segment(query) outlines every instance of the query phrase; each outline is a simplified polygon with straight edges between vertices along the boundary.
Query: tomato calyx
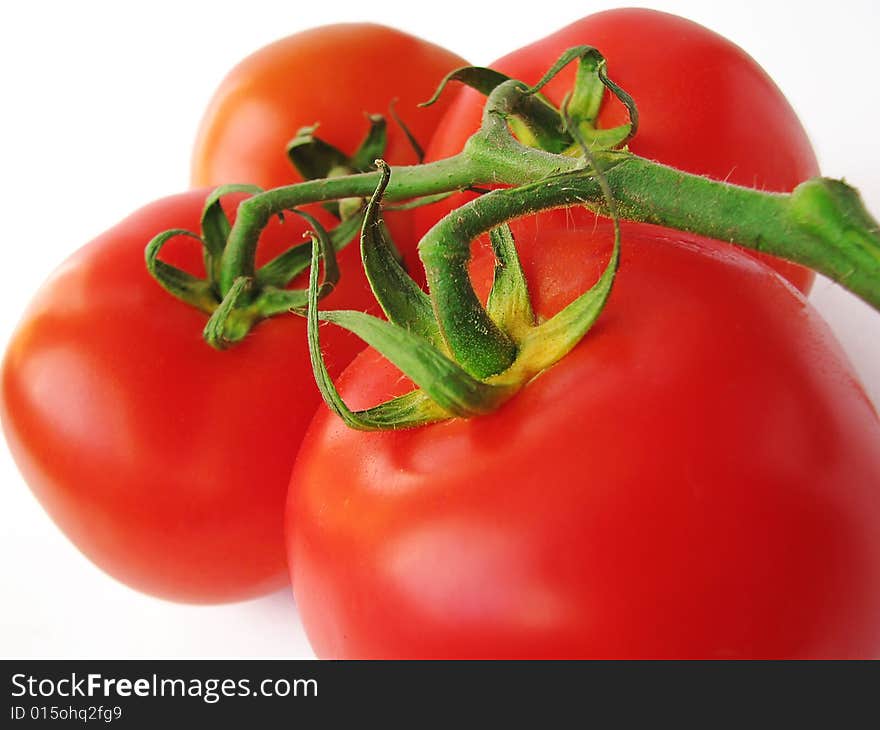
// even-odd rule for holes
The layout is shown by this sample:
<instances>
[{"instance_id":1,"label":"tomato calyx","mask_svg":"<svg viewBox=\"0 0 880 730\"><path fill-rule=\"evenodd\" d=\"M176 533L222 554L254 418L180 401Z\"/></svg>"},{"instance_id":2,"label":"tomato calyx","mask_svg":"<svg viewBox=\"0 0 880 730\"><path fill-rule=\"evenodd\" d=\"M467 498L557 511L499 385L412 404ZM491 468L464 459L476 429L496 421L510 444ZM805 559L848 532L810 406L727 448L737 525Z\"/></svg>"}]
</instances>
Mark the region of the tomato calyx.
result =
<instances>
[{"instance_id":1,"label":"tomato calyx","mask_svg":"<svg viewBox=\"0 0 880 730\"><path fill-rule=\"evenodd\" d=\"M145 250L146 267L153 278L170 294L209 315L203 334L205 341L217 349L224 349L242 339L258 321L306 305L307 291L286 288L311 262L311 242L305 241L296 243L287 250L251 273L242 272L224 287L222 283L222 261L231 226L221 203L221 197L233 193L258 193L261 189L248 185L229 185L216 188L206 200L202 211L200 235L180 228L160 233L150 241ZM162 246L179 235L199 241L203 248L206 275L203 279L159 259ZM306 219L314 234L327 240L323 252L341 248L351 240L360 222L358 217L352 216L336 227L330 235L314 217L302 210L292 212ZM334 256L324 255L324 278L318 289L319 298L328 295L340 278Z\"/></svg>"},{"instance_id":2,"label":"tomato calyx","mask_svg":"<svg viewBox=\"0 0 880 730\"><path fill-rule=\"evenodd\" d=\"M317 136L318 124L299 129L296 135L287 145L287 155L293 165L305 180L338 177L374 170L374 160L384 155L387 144L387 123L383 116L376 114L368 114L369 129L354 153L349 155ZM338 219L345 219L358 213L363 207L363 200L357 197L322 203L324 207Z\"/></svg>"},{"instance_id":3,"label":"tomato calyx","mask_svg":"<svg viewBox=\"0 0 880 730\"><path fill-rule=\"evenodd\" d=\"M635 100L608 76L606 60L599 51L591 46L582 45L568 49L533 87L529 87L496 70L482 67L465 67L452 71L443 79L432 97L420 106L429 106L437 102L450 82L458 82L470 87L490 98L485 114L498 114L503 118L518 141L524 145L554 153L575 156L582 155L582 146L572 133L572 126L591 149L621 149L638 130L638 113ZM574 61L578 62L574 88L564 99L561 108L557 108L540 92L559 72ZM606 89L625 106L629 117L629 122L610 129L597 129L596 122L603 102ZM504 84L521 92L519 100L512 94L496 94L494 105L492 101L493 92Z\"/></svg>"},{"instance_id":4,"label":"tomato calyx","mask_svg":"<svg viewBox=\"0 0 880 730\"><path fill-rule=\"evenodd\" d=\"M316 135L319 124L300 128L295 137L287 144L287 154L291 162L302 176L306 180L363 172L374 169L373 161L384 153L387 143L387 125L384 117L377 114L367 115L369 128L364 138L353 155L348 155Z\"/></svg>"},{"instance_id":5,"label":"tomato calyx","mask_svg":"<svg viewBox=\"0 0 880 730\"><path fill-rule=\"evenodd\" d=\"M319 247L327 244L319 238L313 248L307 307L309 349L314 375L326 403L350 427L362 430L397 430L456 417L471 417L493 412L539 374L562 358L584 337L598 317L608 299L619 262L620 236L616 220L614 247L606 267L595 285L558 313L544 322L537 322L510 228L504 223L489 231L496 264L492 286L485 309L476 299L471 286L464 287L465 296L476 301L482 313L512 345L513 351L508 366L498 373L484 378L469 371L468 364L478 358L484 345L470 321L463 320L453 329L459 348L470 358L456 358L449 336L436 317L430 299L397 262L384 238L380 215L380 202L392 172L384 162L377 161L382 178L368 205L361 234L362 261L371 287L388 320L353 311L318 311L319 291L318 275ZM319 322L323 320L353 332L386 357L416 384L415 390L367 409L352 412L341 398L327 370L320 347Z\"/></svg>"},{"instance_id":6,"label":"tomato calyx","mask_svg":"<svg viewBox=\"0 0 880 730\"><path fill-rule=\"evenodd\" d=\"M386 118L379 114L365 114L369 124L369 129L353 154L349 155L316 135L319 124L300 128L295 137L287 144L287 157L305 180L339 177L376 170L375 160L384 157L388 142ZM356 197L324 202L322 206L339 219L345 219L361 211L364 205L363 198ZM389 113L408 141L420 163L424 160L424 150L416 138L395 110L395 104L393 100L389 106ZM417 202L413 205L433 202L433 200Z\"/></svg>"}]
</instances>

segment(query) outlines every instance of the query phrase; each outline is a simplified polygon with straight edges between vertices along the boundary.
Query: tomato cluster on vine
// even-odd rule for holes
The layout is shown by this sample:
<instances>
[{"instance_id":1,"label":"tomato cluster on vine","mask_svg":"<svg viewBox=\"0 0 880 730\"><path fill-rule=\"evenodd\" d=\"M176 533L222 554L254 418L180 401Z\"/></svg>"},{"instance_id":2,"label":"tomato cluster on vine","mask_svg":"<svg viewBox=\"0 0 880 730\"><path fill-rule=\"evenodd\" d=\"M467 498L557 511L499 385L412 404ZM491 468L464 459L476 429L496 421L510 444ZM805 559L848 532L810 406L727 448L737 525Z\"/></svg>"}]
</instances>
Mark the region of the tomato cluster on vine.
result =
<instances>
[{"instance_id":1,"label":"tomato cluster on vine","mask_svg":"<svg viewBox=\"0 0 880 730\"><path fill-rule=\"evenodd\" d=\"M438 103L420 109L445 75L467 63L450 51L381 25L353 24L317 28L279 41L244 60L218 89L199 130L192 163L193 190L148 205L74 254L38 292L8 347L2 371L2 419L9 445L26 480L49 514L81 551L112 576L146 593L187 602L223 602L261 595L290 583L315 653L327 658L747 658L870 657L880 653L880 421L828 328L806 301L815 274L799 264L645 222L618 223L616 207L549 210L509 220L516 261L502 258L497 238L475 238L467 265L468 284L500 333L531 358L514 359L509 371L483 373L456 359L434 286L427 294L418 241L474 211L467 203L513 186L456 185L406 204L386 203L379 223L363 195L314 197L301 217L281 210L260 233L255 259L229 276L226 246L259 213L260 189L385 176L370 203L378 206L386 187L432 163L461 155L485 121L486 94L505 83L442 93ZM731 42L689 21L653 11L629 9L591 15L490 65L526 85L535 85L568 47L591 46L638 107L638 132L611 152L637 156L698 176L784 194L819 173L815 155L794 111L759 65ZM339 326L316 327L318 253L325 278L319 308L388 316L378 344L399 324L378 278L395 277L414 312L400 340L422 335L437 352L424 361L448 368L450 393L460 381L495 393L517 378L516 387L478 414L455 410L456 399L424 406L435 391ZM616 276L579 342L554 364L531 371L536 331L615 269ZM584 82L573 64L548 80L539 98L561 121L556 133L601 183L605 174L567 115L571 89ZM385 401L429 410L422 427L398 420L373 432L350 428L345 422ZM636 124L607 83L586 132ZM224 339L225 316L256 312L260 296L283 304L254 318L237 341ZM516 273L517 302L499 306L492 298ZM201 340L207 316L219 325L219 350ZM159 255L143 249L165 231L172 231ZM359 232L387 253L358 250ZM212 208L212 187L234 187Z\"/></svg>"}]
</instances>

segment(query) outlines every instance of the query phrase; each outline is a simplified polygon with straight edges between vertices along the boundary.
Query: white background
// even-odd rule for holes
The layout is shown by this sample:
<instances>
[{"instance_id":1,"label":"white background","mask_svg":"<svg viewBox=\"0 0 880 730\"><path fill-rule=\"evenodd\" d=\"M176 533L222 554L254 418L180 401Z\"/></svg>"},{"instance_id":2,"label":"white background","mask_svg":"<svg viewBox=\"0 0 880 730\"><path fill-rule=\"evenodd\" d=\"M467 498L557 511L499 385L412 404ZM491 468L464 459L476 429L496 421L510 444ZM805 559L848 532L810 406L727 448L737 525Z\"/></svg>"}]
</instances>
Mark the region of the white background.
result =
<instances>
[{"instance_id":1,"label":"white background","mask_svg":"<svg viewBox=\"0 0 880 730\"><path fill-rule=\"evenodd\" d=\"M278 37L322 23L369 20L391 24L445 46L476 63L487 63L582 16L615 4L588 0L512 4L493 1L392 2L218 1L206 2L9 2L0 4L0 78L2 82L0 121L3 268L0 280L0 342L5 343L33 290L66 255L141 205L187 187L190 148L202 110L224 74L241 58ZM80 555L52 525L19 477L4 444L0 444L0 656L89 657L311 656L288 592L242 604L209 608L176 605L141 596L102 574ZM814 143L825 175L842 176L861 189L869 209L880 214L880 107L875 46L880 13L875 2L658 2L646 4L694 19L738 42L766 68L794 105ZM880 403L880 316L827 281L819 280L811 297L839 336L876 405Z\"/></svg>"}]
</instances>

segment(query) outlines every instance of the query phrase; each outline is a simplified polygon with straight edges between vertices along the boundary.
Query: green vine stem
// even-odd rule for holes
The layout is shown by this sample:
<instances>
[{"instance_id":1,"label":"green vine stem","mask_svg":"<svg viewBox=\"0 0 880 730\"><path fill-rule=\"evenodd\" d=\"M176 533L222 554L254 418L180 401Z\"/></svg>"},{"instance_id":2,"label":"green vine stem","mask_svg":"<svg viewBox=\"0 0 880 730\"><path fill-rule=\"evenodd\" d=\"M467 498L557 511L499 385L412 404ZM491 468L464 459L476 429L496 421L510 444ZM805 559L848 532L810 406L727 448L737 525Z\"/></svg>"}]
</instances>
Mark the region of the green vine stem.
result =
<instances>
[{"instance_id":1,"label":"green vine stem","mask_svg":"<svg viewBox=\"0 0 880 730\"><path fill-rule=\"evenodd\" d=\"M880 310L880 227L864 206L857 191L840 181L820 177L804 182L790 194L769 193L696 176L622 151L595 151L623 220L647 222L722 240L806 265L834 280ZM492 218L497 222L558 206L583 205L605 215L608 209L597 181L582 160L523 146L490 114L480 131L471 138L462 153L446 160L419 166L393 167L384 200L395 201L483 184L515 185ZM231 233L221 272L221 287L227 290L250 257L260 232L272 216L286 209L328 200L369 196L381 180L378 172L312 181L261 193L242 203ZM443 232L459 225L460 209L455 216L440 222L421 244L426 265L442 246ZM522 94L522 87L505 82L491 93L502 98ZM491 193L474 201L482 212L496 197Z\"/></svg>"},{"instance_id":2,"label":"green vine stem","mask_svg":"<svg viewBox=\"0 0 880 730\"><path fill-rule=\"evenodd\" d=\"M631 220L654 223L730 242L808 266L836 281L880 311L880 226L865 208L858 191L842 181L828 178L814 178L801 184L790 194L773 194L719 183L642 160L628 155L607 174L621 215Z\"/></svg>"},{"instance_id":3,"label":"green vine stem","mask_svg":"<svg viewBox=\"0 0 880 730\"><path fill-rule=\"evenodd\" d=\"M252 281L256 275L254 260L259 234L273 216L314 203L370 198L380 184L384 187L383 204L427 202L450 192L477 187L508 188L487 193L440 221L420 242L420 254L427 270L431 299L442 330L470 328L487 348L478 361L464 366L479 377L501 371L513 354L512 342L476 302L466 271L469 240L510 219L559 206L583 205L605 216L610 214L606 192L611 194L621 219L651 223L723 240L803 264L835 280L880 311L880 227L864 207L857 192L843 182L819 177L801 184L791 194L767 193L691 175L616 148L636 127L637 118L631 98L605 76L604 58L587 47L568 51L535 88L496 74L460 74L488 94L481 126L456 156L432 163L391 168L389 179L385 170L318 179L259 193L242 202L221 252L214 252L214 285L220 298L228 296L242 277ZM581 66L576 87L559 116L558 133L548 122L548 102L539 98L538 91L564 64L577 58ZM630 108L631 122L610 135L591 128L600 82ZM571 145L560 153L529 145L545 137L558 151L575 133L586 141L592 154L573 154ZM542 133L521 141L513 134L532 115L540 115L540 124L531 124ZM607 181L601 185L595 169L601 169ZM568 128L565 117L577 124ZM461 350L475 351L469 344Z\"/></svg>"},{"instance_id":4,"label":"green vine stem","mask_svg":"<svg viewBox=\"0 0 880 730\"><path fill-rule=\"evenodd\" d=\"M801 184L790 194L770 194L700 178L626 153L598 153L593 156L601 166L620 218L661 225L724 240L810 266L841 283L880 311L880 230L863 206L856 190L839 181L819 177ZM466 272L471 240L508 220L557 207L584 205L602 214L610 215L598 177L578 171L519 187L493 191L464 205L435 225L422 239L419 248L441 328L452 340L449 344L456 353L455 333L462 331L461 320L470 317L472 336L483 333L484 350L479 358L467 364L475 375L483 377L506 367L506 351L482 320L481 307ZM461 341L460 351L474 351L471 342Z\"/></svg>"},{"instance_id":5,"label":"green vine stem","mask_svg":"<svg viewBox=\"0 0 880 730\"><path fill-rule=\"evenodd\" d=\"M378 171L341 177L323 178L274 189L247 199L239 205L235 224L230 232L221 267L220 280L221 293L228 292L237 276L253 276L255 250L261 231L275 215L313 203L340 200L353 197L366 198L371 196L381 179ZM435 163L394 168L395 173L386 193L387 200L401 200L466 188L473 182L474 168L469 156L461 154Z\"/></svg>"}]
</instances>

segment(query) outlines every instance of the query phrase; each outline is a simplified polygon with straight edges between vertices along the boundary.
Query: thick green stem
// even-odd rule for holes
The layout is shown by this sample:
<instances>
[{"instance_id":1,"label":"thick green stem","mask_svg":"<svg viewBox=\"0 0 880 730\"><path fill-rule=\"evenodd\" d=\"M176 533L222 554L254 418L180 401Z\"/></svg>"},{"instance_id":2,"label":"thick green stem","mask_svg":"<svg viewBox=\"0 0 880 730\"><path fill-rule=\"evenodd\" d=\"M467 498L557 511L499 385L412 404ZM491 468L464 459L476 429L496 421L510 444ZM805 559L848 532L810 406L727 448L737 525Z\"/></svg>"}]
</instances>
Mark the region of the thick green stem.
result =
<instances>
[{"instance_id":1,"label":"thick green stem","mask_svg":"<svg viewBox=\"0 0 880 730\"><path fill-rule=\"evenodd\" d=\"M834 279L880 310L880 228L863 206L857 192L840 181L818 178L804 182L791 194L767 193L694 176L626 153L605 152L595 155L605 176L620 216L629 220L657 224L726 241L806 265ZM485 338L483 354L474 362L465 364L479 376L495 373L510 357L505 341L493 333L491 320L482 308L466 275L470 240L514 218L557 207L583 205L603 214L609 213L601 185L588 169L556 176L516 188L493 191L469 203L436 224L421 241L419 248L441 328L455 355L473 350L466 341L455 343L464 321L471 321L473 330Z\"/></svg>"},{"instance_id":2,"label":"thick green stem","mask_svg":"<svg viewBox=\"0 0 880 730\"><path fill-rule=\"evenodd\" d=\"M633 157L617 167L613 188L622 216L632 220L650 222L723 240L805 265L841 284L880 310L880 227L864 207L857 191L841 181L817 177L802 183L790 194L773 194L711 181Z\"/></svg>"},{"instance_id":3,"label":"thick green stem","mask_svg":"<svg viewBox=\"0 0 880 730\"><path fill-rule=\"evenodd\" d=\"M606 177L621 218L657 224L723 240L809 266L835 280L880 310L880 235L877 224L863 206L856 191L841 182L819 178L805 182L791 194L767 193L695 176L624 152L596 151L595 158ZM583 160L523 146L510 133L507 121L526 97L521 83L509 80L496 87L487 103L482 127L459 155L429 164L393 168L383 200L390 202L483 185L518 185L522 187L487 194L457 211L430 231L420 245L436 309L448 311L449 322L468 322L495 342L474 366L476 374L502 366L511 358L510 344L502 334L494 332L489 317L470 293L466 270L468 241L507 220L553 207L582 204L607 215L607 204L598 181L583 166ZM372 196L381 176L373 172L342 177L314 180L257 194L241 204L222 259L220 286L224 294L239 276L253 277L253 258L260 232L273 215L311 203Z\"/></svg>"},{"instance_id":4,"label":"thick green stem","mask_svg":"<svg viewBox=\"0 0 880 730\"><path fill-rule=\"evenodd\" d=\"M381 179L378 171L341 177L317 179L268 191L243 201L238 208L236 220L229 237L221 266L221 291L225 293L238 276L253 276L254 256L260 233L274 215L313 203L356 197L369 199ZM435 163L394 168L385 196L388 201L400 200L469 187L473 183L475 174L473 162L466 155L458 155Z\"/></svg>"},{"instance_id":5,"label":"thick green stem","mask_svg":"<svg viewBox=\"0 0 880 730\"><path fill-rule=\"evenodd\" d=\"M722 183L692 175L627 154L609 152L603 157L618 160L606 173L621 216L629 220L653 223L722 240L808 266L841 284L880 310L880 227L865 208L856 190L838 180L817 177L802 183L790 194L774 194ZM597 204L590 206L603 212L604 200L595 192L591 192Z\"/></svg>"},{"instance_id":6,"label":"thick green stem","mask_svg":"<svg viewBox=\"0 0 880 730\"><path fill-rule=\"evenodd\" d=\"M199 235L173 229L154 237L145 250L148 270L170 293L211 315L204 338L216 347L225 347L243 338L258 320L305 306L308 293L287 288L302 266L316 260L310 246L294 246L256 271L255 256L260 234L272 217L316 203L332 209L341 220L329 237L317 221L309 220L325 251L347 244L362 219L362 253L368 279L382 291L377 295L395 333L422 346L429 341L457 360L454 391L471 393L464 400L479 411L485 398L474 396L473 383L532 373L536 363L553 362L591 325L607 298L618 260L619 229L616 225L614 255L598 284L551 321L532 328L521 272L502 270L515 250L503 223L555 207L580 205L612 218L651 223L727 241L808 266L843 285L880 311L880 227L863 206L857 191L840 181L818 178L804 182L790 194L767 193L691 175L618 150L638 127L638 113L631 97L606 76L604 58L592 47L569 49L534 88L488 69L463 69L450 76L487 93L481 126L457 156L427 164L369 170L385 145L384 120L373 119L370 133L353 157L338 151L304 130L291 147L292 158L310 181L262 192L252 186L220 186L206 202ZM431 291L427 297L394 260L381 226L380 203L405 202L399 207L421 205L459 190L501 186L450 213L427 233L418 246ZM468 272L471 240L495 228L500 267L487 312L475 294ZM208 276L202 280L157 259L163 244L176 235L189 235L203 242ZM448 405L425 411L423 394L415 393L389 409L349 416L383 424L400 417L421 422L461 410ZM575 89L558 110L536 92L574 59L580 64ZM610 130L593 126L606 88L629 109L629 122ZM219 197L235 190L256 194L239 204L235 224L230 226ZM328 292L337 277L330 258L325 259L326 284L314 296ZM381 327L355 313L347 320L349 328ZM503 292L511 301L498 301Z\"/></svg>"},{"instance_id":7,"label":"thick green stem","mask_svg":"<svg viewBox=\"0 0 880 730\"><path fill-rule=\"evenodd\" d=\"M383 196L385 203L458 190L481 184L517 185L578 168L579 161L521 145L512 137L503 119L493 116L484 129L470 139L462 153L446 159L421 165L392 167L390 180ZM238 276L253 276L254 256L260 233L272 217L288 210L313 203L352 198L370 198L382 177L377 171L340 177L318 179L270 190L247 199L240 204L236 220L228 239L220 271L220 290L225 294Z\"/></svg>"}]
</instances>

